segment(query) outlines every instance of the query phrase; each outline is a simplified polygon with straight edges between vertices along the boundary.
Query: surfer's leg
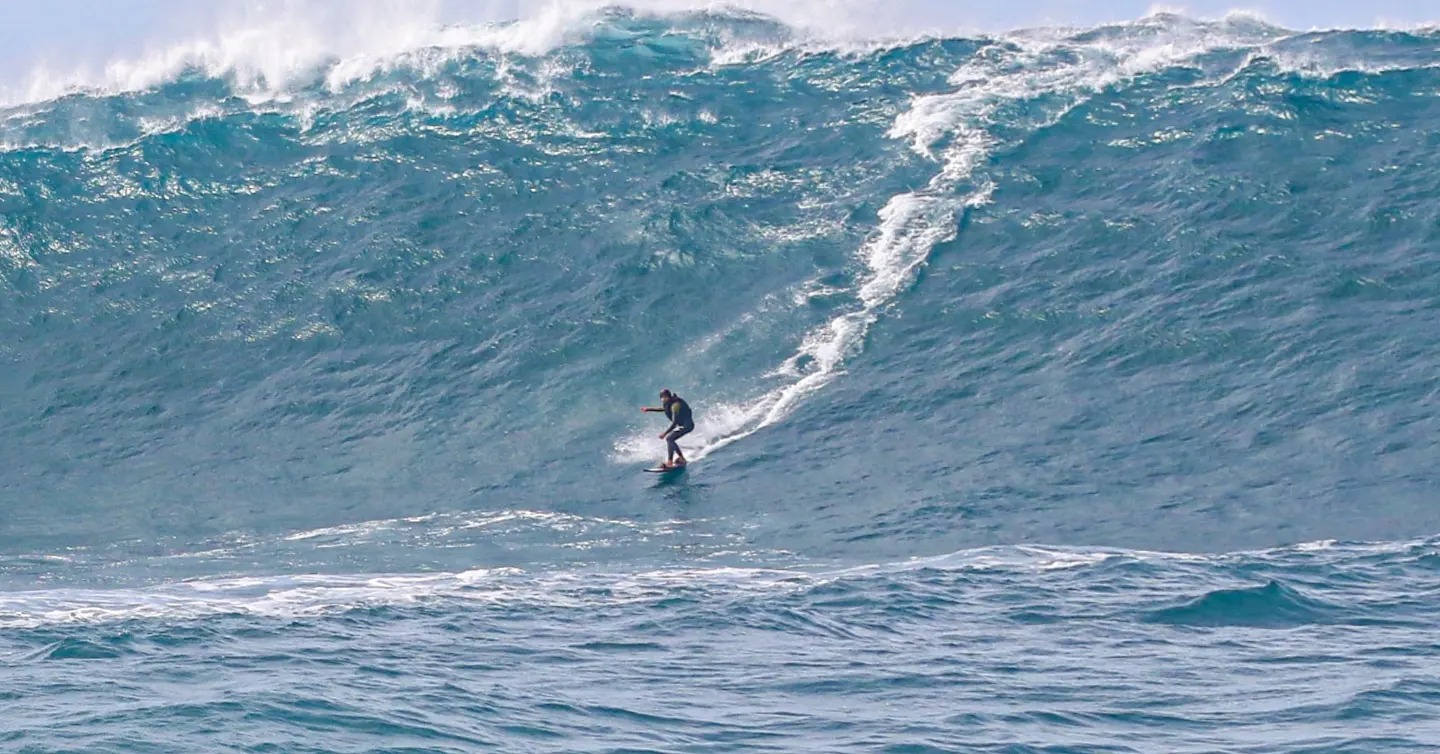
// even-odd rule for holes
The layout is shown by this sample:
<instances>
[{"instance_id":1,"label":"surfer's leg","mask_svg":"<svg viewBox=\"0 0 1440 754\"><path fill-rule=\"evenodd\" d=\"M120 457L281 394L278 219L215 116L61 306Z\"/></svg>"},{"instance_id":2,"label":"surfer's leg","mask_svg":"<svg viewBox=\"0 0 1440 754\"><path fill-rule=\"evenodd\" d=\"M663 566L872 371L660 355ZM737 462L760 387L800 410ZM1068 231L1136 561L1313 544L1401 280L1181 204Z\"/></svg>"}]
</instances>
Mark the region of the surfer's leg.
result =
<instances>
[{"instance_id":1,"label":"surfer's leg","mask_svg":"<svg viewBox=\"0 0 1440 754\"><path fill-rule=\"evenodd\" d=\"M693 427L683 427L670 432L667 436L667 446L672 463L677 457L680 463L687 463L682 452L677 443L678 439L693 430Z\"/></svg>"}]
</instances>

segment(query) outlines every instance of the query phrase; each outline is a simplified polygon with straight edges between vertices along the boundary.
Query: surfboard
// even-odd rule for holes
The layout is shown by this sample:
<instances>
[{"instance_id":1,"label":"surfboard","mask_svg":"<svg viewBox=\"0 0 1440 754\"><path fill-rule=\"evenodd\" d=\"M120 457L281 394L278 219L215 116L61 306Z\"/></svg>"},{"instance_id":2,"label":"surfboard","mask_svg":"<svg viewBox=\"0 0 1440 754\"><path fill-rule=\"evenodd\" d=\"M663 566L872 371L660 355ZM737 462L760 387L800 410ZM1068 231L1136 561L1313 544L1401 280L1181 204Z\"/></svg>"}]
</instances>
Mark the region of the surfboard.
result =
<instances>
[{"instance_id":1,"label":"surfboard","mask_svg":"<svg viewBox=\"0 0 1440 754\"><path fill-rule=\"evenodd\" d=\"M682 471L688 466L681 465L683 466L646 468L642 470L651 473L666 473Z\"/></svg>"}]
</instances>

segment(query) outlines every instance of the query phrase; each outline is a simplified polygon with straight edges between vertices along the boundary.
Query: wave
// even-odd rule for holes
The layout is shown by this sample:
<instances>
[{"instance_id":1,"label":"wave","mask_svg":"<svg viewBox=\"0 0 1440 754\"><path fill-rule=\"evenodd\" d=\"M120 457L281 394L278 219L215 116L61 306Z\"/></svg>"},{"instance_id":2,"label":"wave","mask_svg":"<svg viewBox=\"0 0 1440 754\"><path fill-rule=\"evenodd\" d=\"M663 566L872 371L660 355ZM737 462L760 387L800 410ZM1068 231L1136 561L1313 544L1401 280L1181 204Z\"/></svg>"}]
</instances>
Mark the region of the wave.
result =
<instances>
[{"instance_id":1,"label":"wave","mask_svg":"<svg viewBox=\"0 0 1440 754\"><path fill-rule=\"evenodd\" d=\"M1212 591L1186 604L1153 612L1148 618L1154 622L1193 626L1238 626L1268 628L1290 628L1304 625L1332 623L1346 613L1342 607L1309 597L1297 590L1271 580L1265 586Z\"/></svg>"},{"instance_id":2,"label":"wave","mask_svg":"<svg viewBox=\"0 0 1440 754\"><path fill-rule=\"evenodd\" d=\"M1043 526L1080 515L1050 502L1081 491L1137 509L1072 527L1073 541L1136 544L1137 521L1186 521L1149 544L1210 550L1336 535L1336 521L1277 513L1239 534L1207 513L1238 501L1290 511L1289 480L1419 495L1424 420L1406 413L1423 402L1422 330L1391 344L1397 368L1371 370L1365 334L1398 333L1425 307L1426 185L1397 139L1420 139L1434 44L1424 33L1294 33L1240 17L1205 23L1166 14L1093 29L1027 31L829 47L772 18L732 12L656 14L610 9L555 22L565 41L522 52L479 38L503 27L433 29L366 53L364 43L245 74L249 53L182 55L128 84L11 108L0 117L1 275L12 294L0 304L8 395L0 420L23 443L14 488L70 514L16 513L28 537L118 528L117 537L206 537L225 530L314 531L477 507L613 514L637 493L618 465L646 459L659 448L632 405L668 385L695 405L701 424L688 448L706 470L663 494L721 508L750 505L759 493L745 469L822 449L848 467L790 469L796 507L845 509L815 543L910 536L940 540L967 520L963 543L1071 540ZM1366 217L1308 218L1294 197L1351 191ZM915 386L924 386L933 444L913 448L902 419ZM1353 455L1337 476L1305 466L1304 441ZM1415 535L1398 516L1371 517L1359 537ZM1361 462L1363 443L1384 449L1385 465ZM872 515L868 500L896 500L901 509ZM1207 520L1214 542L1178 530Z\"/></svg>"},{"instance_id":3,"label":"wave","mask_svg":"<svg viewBox=\"0 0 1440 754\"><path fill-rule=\"evenodd\" d=\"M591 0L549 2L528 8L514 21L492 8L480 8L465 21L448 20L441 3L379 0L340 10L324 3L289 2L276 6L233 7L205 21L215 29L182 41L154 42L145 53L106 60L36 65L19 84L0 89L0 109L34 105L74 95L107 96L139 93L194 77L226 82L232 94L253 105L291 101L313 90L335 94L402 69L432 76L455 63L481 56L499 61L502 70L553 56L568 47L615 45L662 56L679 51L703 52L711 65L755 64L789 53L864 56L941 40L999 40L1016 43L1068 40L1088 45L1150 37L1153 53L1175 59L1169 47L1250 48L1255 58L1273 61L1283 70L1328 75L1344 70L1380 71L1406 67L1431 49L1432 28L1296 32L1268 24L1255 15L1235 11L1218 20L1202 21L1166 12L1091 30L1040 28L978 35L941 31L925 23L896 23L899 13L880 11L865 3L740 2L718 9L685 0L650 0L619 5ZM1348 43L1315 45L1341 38Z\"/></svg>"}]
</instances>

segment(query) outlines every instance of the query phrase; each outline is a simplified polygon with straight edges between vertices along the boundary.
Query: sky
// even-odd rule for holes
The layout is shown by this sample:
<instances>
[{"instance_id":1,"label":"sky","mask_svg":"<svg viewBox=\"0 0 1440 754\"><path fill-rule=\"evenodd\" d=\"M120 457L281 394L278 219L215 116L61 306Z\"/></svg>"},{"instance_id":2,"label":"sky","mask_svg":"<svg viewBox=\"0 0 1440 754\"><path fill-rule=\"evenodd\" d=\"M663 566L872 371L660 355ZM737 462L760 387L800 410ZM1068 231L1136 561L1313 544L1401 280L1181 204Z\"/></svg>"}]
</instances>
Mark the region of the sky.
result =
<instances>
[{"instance_id":1,"label":"sky","mask_svg":"<svg viewBox=\"0 0 1440 754\"><path fill-rule=\"evenodd\" d=\"M551 5L603 4L603 0L0 0L0 91L22 88L37 70L60 71L87 68L94 70L196 39L215 38L239 17L254 23L257 17L297 12L323 18L319 28L340 30L368 12L376 18L423 13L439 24L500 20L539 13ZM1251 10L1275 25L1296 29L1431 25L1440 21L1440 0L1180 0L1158 3L1153 0L731 0L727 3L704 0L623 0L611 4L692 8L727 4L747 7L781 17L785 22L840 27L874 36L901 36L930 32L993 32L1032 26L1088 26L1143 17L1161 9L1197 18L1218 18L1233 10Z\"/></svg>"}]
</instances>

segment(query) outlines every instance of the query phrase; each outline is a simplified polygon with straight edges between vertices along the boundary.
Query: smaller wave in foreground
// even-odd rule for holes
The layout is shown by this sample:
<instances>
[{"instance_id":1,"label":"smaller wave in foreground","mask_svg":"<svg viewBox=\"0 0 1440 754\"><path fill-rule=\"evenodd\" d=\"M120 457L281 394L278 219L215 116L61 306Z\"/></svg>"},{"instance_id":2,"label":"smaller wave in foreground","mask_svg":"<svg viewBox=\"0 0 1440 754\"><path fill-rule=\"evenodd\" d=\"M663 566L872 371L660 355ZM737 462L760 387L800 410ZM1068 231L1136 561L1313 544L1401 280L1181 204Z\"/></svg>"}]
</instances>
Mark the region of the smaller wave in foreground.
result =
<instances>
[{"instance_id":1,"label":"smaller wave in foreground","mask_svg":"<svg viewBox=\"0 0 1440 754\"><path fill-rule=\"evenodd\" d=\"M1342 607L1311 598L1293 588L1273 580L1262 586L1215 590L1180 606L1158 610L1147 616L1150 622L1209 627L1232 626L1263 628L1291 628L1306 625L1335 623L1344 621L1349 611Z\"/></svg>"}]
</instances>

